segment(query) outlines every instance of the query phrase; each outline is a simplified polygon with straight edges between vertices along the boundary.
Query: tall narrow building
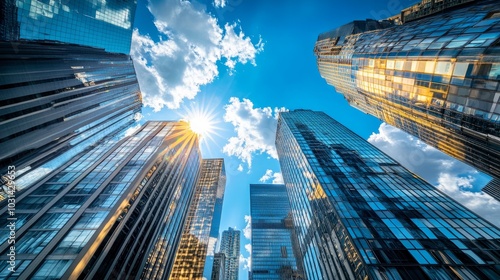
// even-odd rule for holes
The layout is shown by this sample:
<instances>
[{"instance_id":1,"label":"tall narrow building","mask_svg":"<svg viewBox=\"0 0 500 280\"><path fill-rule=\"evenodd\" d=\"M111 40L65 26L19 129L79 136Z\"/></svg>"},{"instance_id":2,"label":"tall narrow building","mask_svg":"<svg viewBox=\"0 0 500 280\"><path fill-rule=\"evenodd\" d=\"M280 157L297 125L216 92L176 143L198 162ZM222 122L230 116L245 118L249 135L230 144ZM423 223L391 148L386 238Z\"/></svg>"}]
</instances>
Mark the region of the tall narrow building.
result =
<instances>
[{"instance_id":1,"label":"tall narrow building","mask_svg":"<svg viewBox=\"0 0 500 280\"><path fill-rule=\"evenodd\" d=\"M500 200L500 60L500 2L495 0L472 1L468 0L458 1L454 0L426 1L404 10L396 18L402 25L396 25L388 21L363 20L350 23L320 35L314 49L320 74L337 92L342 93L351 106L376 117L417 137L426 143L494 177L484 191Z\"/></svg>"},{"instance_id":2,"label":"tall narrow building","mask_svg":"<svg viewBox=\"0 0 500 280\"><path fill-rule=\"evenodd\" d=\"M296 110L279 114L276 141L276 147L283 176L291 206L293 219L297 233L307 279L500 279L500 230L461 205L406 169L365 140L322 112Z\"/></svg>"},{"instance_id":3,"label":"tall narrow building","mask_svg":"<svg viewBox=\"0 0 500 280\"><path fill-rule=\"evenodd\" d=\"M194 192L201 161L197 135L189 130L186 122L148 122L131 136L121 139L109 136L94 148L73 158L25 191L14 194L16 203L15 209L5 201L0 204L0 253L0 278L5 279L167 279L174 263L175 254L182 234L182 230ZM7 238L13 234L7 224L15 227L15 249ZM8 253L15 255L15 264L10 263Z\"/></svg>"},{"instance_id":4,"label":"tall narrow building","mask_svg":"<svg viewBox=\"0 0 500 280\"><path fill-rule=\"evenodd\" d=\"M291 210L285 185L277 184L250 184L250 191L251 235L252 246L251 255L252 259L251 266L251 279L255 280L260 279L270 280L274 279L278 280L287 279L304 279L302 273L302 268L300 264L300 258L296 259L296 254L300 251L294 247L293 236L294 227L291 217Z\"/></svg>"},{"instance_id":5,"label":"tall narrow building","mask_svg":"<svg viewBox=\"0 0 500 280\"><path fill-rule=\"evenodd\" d=\"M189 279L210 279L212 274L212 268L214 260L215 248L218 236L226 181L224 163L224 159L203 159L199 177L196 187L195 193L188 213L179 248L176 254L175 260L170 279L174 280Z\"/></svg>"},{"instance_id":6,"label":"tall narrow building","mask_svg":"<svg viewBox=\"0 0 500 280\"><path fill-rule=\"evenodd\" d=\"M225 278L224 271L225 273L225 255L226 254L218 252L220 253L215 253L214 258L211 278L207 278L207 279L216 280L224 280Z\"/></svg>"},{"instance_id":7,"label":"tall narrow building","mask_svg":"<svg viewBox=\"0 0 500 280\"><path fill-rule=\"evenodd\" d=\"M224 268L224 280L238 280L239 267L240 247L240 231L234 229L230 227L228 230L223 231L222 236L220 248L220 253L223 253L225 255Z\"/></svg>"}]
</instances>

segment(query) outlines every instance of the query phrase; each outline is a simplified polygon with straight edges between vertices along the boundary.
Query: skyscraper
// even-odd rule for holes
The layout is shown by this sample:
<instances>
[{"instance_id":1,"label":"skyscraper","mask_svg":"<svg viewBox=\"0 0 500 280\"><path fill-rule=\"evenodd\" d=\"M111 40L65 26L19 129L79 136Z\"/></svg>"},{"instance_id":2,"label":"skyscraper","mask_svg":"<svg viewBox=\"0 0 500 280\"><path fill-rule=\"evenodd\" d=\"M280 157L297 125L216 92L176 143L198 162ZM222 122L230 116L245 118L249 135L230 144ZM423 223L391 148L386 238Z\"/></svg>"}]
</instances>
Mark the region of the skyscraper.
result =
<instances>
[{"instance_id":1,"label":"skyscraper","mask_svg":"<svg viewBox=\"0 0 500 280\"><path fill-rule=\"evenodd\" d=\"M23 40L30 40L55 41L104 49L107 52L129 54L137 0L111 1L93 1L89 0L69 1L8 0L0 5L0 15L2 27L0 31L0 40L14 41Z\"/></svg>"},{"instance_id":2,"label":"skyscraper","mask_svg":"<svg viewBox=\"0 0 500 280\"><path fill-rule=\"evenodd\" d=\"M90 148L108 134L122 134L140 116L141 98L133 64L129 56L132 33L132 25L137 4L135 0L113 1L48 1L26 0L17 1L7 0L0 3L0 41L0 61L0 165L1 185L5 187L7 166L15 166L17 189L26 188L82 151ZM0 193L0 201L6 194Z\"/></svg>"},{"instance_id":3,"label":"skyscraper","mask_svg":"<svg viewBox=\"0 0 500 280\"><path fill-rule=\"evenodd\" d=\"M225 279L224 275L225 269L225 255L226 254L218 252L220 253L215 253L214 258L212 270L211 280L223 280Z\"/></svg>"},{"instance_id":4,"label":"skyscraper","mask_svg":"<svg viewBox=\"0 0 500 280\"><path fill-rule=\"evenodd\" d=\"M251 264L252 280L263 279L269 280L274 279L280 280L283 279L303 279L300 266L295 255L299 250L293 246L293 223L291 219L291 210L285 186L280 184L250 184L250 211L252 219L251 222L252 260Z\"/></svg>"},{"instance_id":5,"label":"skyscraper","mask_svg":"<svg viewBox=\"0 0 500 280\"><path fill-rule=\"evenodd\" d=\"M120 133L132 125L141 107L141 96L132 61L128 55L107 53L100 49L52 42L25 42L13 45L8 42L0 42L0 171L2 175L7 173L7 165L15 166L17 173L16 185L19 189L23 189L70 160L79 153L90 148L108 134Z\"/></svg>"},{"instance_id":6,"label":"skyscraper","mask_svg":"<svg viewBox=\"0 0 500 280\"><path fill-rule=\"evenodd\" d=\"M131 136L121 139L109 137L87 152L79 155L28 189L16 195L15 210L5 202L0 204L1 242L0 249L0 278L37 279L132 279L138 277L145 279L166 279L170 273L181 236L184 223L193 194L201 162L197 135L191 132L185 122L148 122ZM15 230L15 249L8 240L12 228L8 228L13 222ZM15 256L14 266L7 261L12 250Z\"/></svg>"},{"instance_id":7,"label":"skyscraper","mask_svg":"<svg viewBox=\"0 0 500 280\"><path fill-rule=\"evenodd\" d=\"M176 256L170 279L210 279L212 274L212 267L214 260L215 248L218 236L226 179L223 159L203 159L199 177L196 188L187 217L179 247Z\"/></svg>"},{"instance_id":8,"label":"skyscraper","mask_svg":"<svg viewBox=\"0 0 500 280\"><path fill-rule=\"evenodd\" d=\"M276 146L281 168L292 210L293 220L297 233L307 279L500 279L500 230L461 205L406 169L365 140L322 112L296 110L279 114L276 141Z\"/></svg>"},{"instance_id":9,"label":"skyscraper","mask_svg":"<svg viewBox=\"0 0 500 280\"><path fill-rule=\"evenodd\" d=\"M499 103L500 61L500 2L494 0L476 1L445 0L441 1L424 1L420 4L405 10L397 17L403 25L395 25L388 21L356 21L320 35L314 49L320 74L331 85L346 98L350 105L374 116L417 137L426 143L495 177L485 190L500 201L500 107ZM462 4L447 10L456 3Z\"/></svg>"},{"instance_id":10,"label":"skyscraper","mask_svg":"<svg viewBox=\"0 0 500 280\"><path fill-rule=\"evenodd\" d=\"M223 231L222 236L220 249L220 253L222 253L225 255L224 270L224 280L237 280L238 278L239 263L240 249L240 231L232 228L228 228L228 230Z\"/></svg>"}]
</instances>

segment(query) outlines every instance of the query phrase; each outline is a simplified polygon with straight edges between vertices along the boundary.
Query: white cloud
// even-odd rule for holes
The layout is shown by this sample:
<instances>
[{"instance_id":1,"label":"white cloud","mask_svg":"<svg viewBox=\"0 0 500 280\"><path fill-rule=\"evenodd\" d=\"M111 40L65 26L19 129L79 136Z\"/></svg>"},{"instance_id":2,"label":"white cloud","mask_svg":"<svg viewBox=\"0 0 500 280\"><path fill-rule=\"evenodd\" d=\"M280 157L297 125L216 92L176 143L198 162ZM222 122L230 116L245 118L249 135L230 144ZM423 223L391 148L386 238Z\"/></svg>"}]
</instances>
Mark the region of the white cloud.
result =
<instances>
[{"instance_id":1,"label":"white cloud","mask_svg":"<svg viewBox=\"0 0 500 280\"><path fill-rule=\"evenodd\" d=\"M243 230L244 237L249 240L251 239L251 216L247 215L244 216L244 217L246 224L245 228Z\"/></svg>"},{"instance_id":2,"label":"white cloud","mask_svg":"<svg viewBox=\"0 0 500 280\"><path fill-rule=\"evenodd\" d=\"M247 258L242 254L240 254L240 256L239 261L242 266L243 264L243 269L250 270L251 266L251 248L252 248L250 243L246 243L244 247L249 257ZM245 228L243 229L243 233L244 237L248 240L251 240L251 216L249 215L245 215L244 217L246 224Z\"/></svg>"},{"instance_id":3,"label":"white cloud","mask_svg":"<svg viewBox=\"0 0 500 280\"><path fill-rule=\"evenodd\" d=\"M241 163L238 165L238 166L237 170L241 172L243 171L243 167Z\"/></svg>"},{"instance_id":4,"label":"white cloud","mask_svg":"<svg viewBox=\"0 0 500 280\"><path fill-rule=\"evenodd\" d=\"M368 139L368 141L399 162L411 171L417 174L460 203L494 224L500 227L500 221L497 217L500 210L500 203L488 195L481 192L482 185L478 180L480 173L475 169L448 156L443 153L398 129L384 123L380 125L378 133L373 133Z\"/></svg>"},{"instance_id":5,"label":"white cloud","mask_svg":"<svg viewBox=\"0 0 500 280\"><path fill-rule=\"evenodd\" d=\"M164 39L156 43L149 35L141 35L138 30L134 30L132 40L131 52L142 93L144 104L158 111L165 106L169 108L178 108L183 99L193 99L200 90L200 86L210 83L220 74L216 63L225 59L225 64L232 72L237 63L245 64L250 63L255 65L255 55L264 49L261 38L255 46L245 35L237 23L220 26L214 16L206 12L205 6L195 1L165 0L167 1L150 1L148 8L155 18L154 23ZM234 31L239 28L239 32Z\"/></svg>"},{"instance_id":6,"label":"white cloud","mask_svg":"<svg viewBox=\"0 0 500 280\"><path fill-rule=\"evenodd\" d=\"M138 112L134 114L134 120L137 122L143 119L144 117L144 115L142 113Z\"/></svg>"},{"instance_id":7,"label":"white cloud","mask_svg":"<svg viewBox=\"0 0 500 280\"><path fill-rule=\"evenodd\" d=\"M379 133L373 133L368 139L368 141L396 160L411 171L419 175L432 184L437 185L439 177L441 172L455 174L474 173L478 173L475 169L448 156L443 153L395 127L382 123L379 128Z\"/></svg>"},{"instance_id":8,"label":"white cloud","mask_svg":"<svg viewBox=\"0 0 500 280\"><path fill-rule=\"evenodd\" d=\"M219 8L224 8L226 5L226 0L214 0L214 7Z\"/></svg>"},{"instance_id":9,"label":"white cloud","mask_svg":"<svg viewBox=\"0 0 500 280\"><path fill-rule=\"evenodd\" d=\"M240 254L239 263L243 265L243 269L248 270L252 269L251 268L251 262L252 258L251 253L252 245L248 243L249 244L245 244L245 246L244 246L246 250L249 255L248 259L247 257L246 259L243 254Z\"/></svg>"},{"instance_id":10,"label":"white cloud","mask_svg":"<svg viewBox=\"0 0 500 280\"><path fill-rule=\"evenodd\" d=\"M259 52L263 51L264 44L260 38L259 42L254 46L249 37L245 37L244 33L242 32L241 27L238 34L234 31L239 26L235 23L231 25L225 24L225 35L221 43L222 54L226 59L225 65L233 70L237 62L244 64L248 62L256 66L255 59L255 54Z\"/></svg>"},{"instance_id":11,"label":"white cloud","mask_svg":"<svg viewBox=\"0 0 500 280\"><path fill-rule=\"evenodd\" d=\"M247 164L250 170L252 162L252 155L255 153L266 153L272 158L277 159L277 154L274 143L276 130L278 113L287 109L283 108L274 108L274 110L270 107L258 108L254 108L252 102L248 99L243 99L241 102L240 99L232 96L229 101L230 103L225 106L225 111L224 120L231 123L237 133L237 137L231 137L223 148L223 152L230 156L235 156Z\"/></svg>"},{"instance_id":12,"label":"white cloud","mask_svg":"<svg viewBox=\"0 0 500 280\"><path fill-rule=\"evenodd\" d=\"M268 180L272 179L272 184L283 184L284 181L283 180L282 173L280 172L273 172L272 170L268 169L267 169L265 173L259 180L259 182L263 183L267 183L268 181Z\"/></svg>"},{"instance_id":13,"label":"white cloud","mask_svg":"<svg viewBox=\"0 0 500 280\"><path fill-rule=\"evenodd\" d=\"M500 209L500 203L492 197L482 192L476 192L472 191L475 179L471 176L463 177L458 177L448 173L441 173L439 179L439 183L437 187L442 191L479 215L498 227L500 227L500 221L499 217Z\"/></svg>"}]
</instances>

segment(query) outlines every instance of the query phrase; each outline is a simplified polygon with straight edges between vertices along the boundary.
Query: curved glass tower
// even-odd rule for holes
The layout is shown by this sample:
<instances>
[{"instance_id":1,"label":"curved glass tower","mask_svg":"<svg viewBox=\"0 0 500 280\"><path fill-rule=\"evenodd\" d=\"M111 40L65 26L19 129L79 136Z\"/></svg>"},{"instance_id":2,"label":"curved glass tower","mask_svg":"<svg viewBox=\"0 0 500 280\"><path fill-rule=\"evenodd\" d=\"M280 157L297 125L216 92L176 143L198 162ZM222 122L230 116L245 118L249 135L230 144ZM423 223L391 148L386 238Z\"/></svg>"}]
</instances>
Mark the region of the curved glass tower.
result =
<instances>
[{"instance_id":1,"label":"curved glass tower","mask_svg":"<svg viewBox=\"0 0 500 280\"><path fill-rule=\"evenodd\" d=\"M388 21L357 21L319 35L314 51L317 57L317 63L321 76L340 93L344 95L349 104L413 135L430 145L495 177L485 190L500 201L500 91L500 3L496 1L437 1L442 4L441 10L434 12L430 7L432 1L404 10L400 19L405 22L400 26ZM453 2L471 2L446 9ZM487 189L498 189L496 195Z\"/></svg>"}]
</instances>

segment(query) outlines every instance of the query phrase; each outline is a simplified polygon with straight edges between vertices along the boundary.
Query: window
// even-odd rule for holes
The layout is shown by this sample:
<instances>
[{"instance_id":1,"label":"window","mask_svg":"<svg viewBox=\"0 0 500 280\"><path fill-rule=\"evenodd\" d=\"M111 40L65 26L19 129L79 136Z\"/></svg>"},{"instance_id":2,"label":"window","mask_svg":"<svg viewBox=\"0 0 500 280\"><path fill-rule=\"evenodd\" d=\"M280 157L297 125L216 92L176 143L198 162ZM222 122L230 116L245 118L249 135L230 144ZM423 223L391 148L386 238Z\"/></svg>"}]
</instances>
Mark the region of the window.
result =
<instances>
[{"instance_id":1,"label":"window","mask_svg":"<svg viewBox=\"0 0 500 280\"><path fill-rule=\"evenodd\" d=\"M286 258L288 257L287 250L286 246L281 246L281 256L282 258Z\"/></svg>"},{"instance_id":2,"label":"window","mask_svg":"<svg viewBox=\"0 0 500 280\"><path fill-rule=\"evenodd\" d=\"M469 63L456 63L455 66L453 73L453 76L465 77L468 69L469 67Z\"/></svg>"}]
</instances>

